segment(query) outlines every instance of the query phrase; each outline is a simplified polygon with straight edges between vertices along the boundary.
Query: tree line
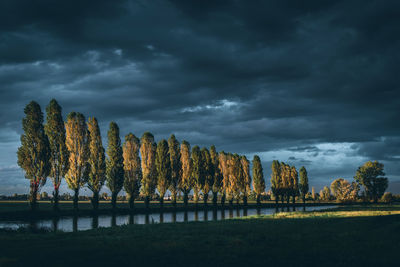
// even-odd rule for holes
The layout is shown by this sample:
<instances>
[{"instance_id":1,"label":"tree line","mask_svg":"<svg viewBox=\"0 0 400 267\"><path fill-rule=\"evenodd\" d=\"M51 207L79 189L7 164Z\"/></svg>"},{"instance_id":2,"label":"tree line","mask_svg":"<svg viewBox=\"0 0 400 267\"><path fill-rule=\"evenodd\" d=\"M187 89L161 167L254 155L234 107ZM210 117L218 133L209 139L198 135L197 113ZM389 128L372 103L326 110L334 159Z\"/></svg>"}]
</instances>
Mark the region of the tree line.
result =
<instances>
[{"instance_id":1,"label":"tree line","mask_svg":"<svg viewBox=\"0 0 400 267\"><path fill-rule=\"evenodd\" d=\"M46 108L46 124L39 104L33 101L24 108L25 116L22 121L21 145L17 152L18 164L25 172L25 177L30 180L30 204L32 209L36 208L38 194L49 176L53 185L53 201L55 210L59 210L59 186L64 178L69 188L74 191L73 202L74 208L78 210L79 190L86 185L92 192L91 200L94 210L99 208L99 194L104 185L110 189L112 207L116 208L117 197L123 188L126 192L130 208L134 209L134 202L141 194L144 198L145 206L149 207L151 197L158 191L161 208L167 190L171 193L172 205L176 206L177 194L182 192L185 207L187 206L190 192L193 192L193 199L196 205L202 196L205 206L211 193L213 205L217 205L219 195L222 206L227 200L231 205L235 199L239 203L240 199L246 206L248 196L253 192L259 205L262 194L266 191L261 160L256 154L251 163L245 156L216 150L214 144L210 148L195 146L191 147L189 142L184 140L180 143L172 133L168 140L163 139L156 143L153 135L149 132L145 132L140 139L131 133L126 135L123 144L120 138L119 127L115 122L111 122L107 134L107 151L103 145L99 125L96 118L90 117L86 120L83 114L76 112L69 113L65 122L62 115L62 108L53 98ZM304 201L309 190L307 170L302 166L298 174L295 167L275 160L272 164L271 187L276 203L280 200L289 202L291 198L294 204L298 196ZM379 177L383 175L383 164L378 163L372 166L360 167L356 176L357 181L364 186L367 197L375 200L381 193L386 180L387 188L387 178ZM382 170L372 173L375 178L371 179L371 169L381 166Z\"/></svg>"}]
</instances>

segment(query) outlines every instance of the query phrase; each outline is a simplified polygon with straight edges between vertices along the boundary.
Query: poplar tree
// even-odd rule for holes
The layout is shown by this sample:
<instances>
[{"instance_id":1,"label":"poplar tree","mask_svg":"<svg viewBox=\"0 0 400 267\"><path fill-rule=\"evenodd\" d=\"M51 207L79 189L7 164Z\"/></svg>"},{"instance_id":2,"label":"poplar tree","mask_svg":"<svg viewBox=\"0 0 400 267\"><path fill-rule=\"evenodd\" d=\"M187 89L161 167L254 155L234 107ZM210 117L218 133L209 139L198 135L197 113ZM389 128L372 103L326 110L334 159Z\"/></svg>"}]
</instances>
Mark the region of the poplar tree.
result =
<instances>
[{"instance_id":1,"label":"poplar tree","mask_svg":"<svg viewBox=\"0 0 400 267\"><path fill-rule=\"evenodd\" d=\"M51 154L50 159L51 168L49 176L51 177L53 184L54 189L53 193L54 207L53 205L54 210L59 211L59 189L62 179L65 175L68 169L68 151L66 145L65 127L62 115L62 109L55 99L52 99L49 104L46 108L46 115L47 113L46 122L44 129L49 141L50 153Z\"/></svg>"},{"instance_id":2,"label":"poplar tree","mask_svg":"<svg viewBox=\"0 0 400 267\"><path fill-rule=\"evenodd\" d=\"M305 167L303 166L302 166L299 171L300 177L299 186L300 194L303 200L304 205L305 204L306 196L307 192L308 194L309 188L308 179L308 175Z\"/></svg>"},{"instance_id":3,"label":"poplar tree","mask_svg":"<svg viewBox=\"0 0 400 267\"><path fill-rule=\"evenodd\" d=\"M105 151L102 142L101 135L97 119L93 117L88 119L87 125L88 129L88 135L89 151L88 162L90 166L90 169L87 183L89 188L93 193L91 201L94 209L97 210L99 205L99 193L104 184L106 177L106 172Z\"/></svg>"},{"instance_id":4,"label":"poplar tree","mask_svg":"<svg viewBox=\"0 0 400 267\"><path fill-rule=\"evenodd\" d=\"M252 164L253 184L253 189L256 194L257 204L258 205L260 205L260 201L261 195L265 190L265 182L263 174L263 170L262 166L261 161L258 155L255 155L253 158Z\"/></svg>"},{"instance_id":5,"label":"poplar tree","mask_svg":"<svg viewBox=\"0 0 400 267\"><path fill-rule=\"evenodd\" d=\"M247 200L248 196L251 192L251 180L250 167L250 163L248 159L244 155L240 157L240 160L242 172L242 179L240 183L241 189L241 191L243 195L243 202L244 206L247 206Z\"/></svg>"},{"instance_id":6,"label":"poplar tree","mask_svg":"<svg viewBox=\"0 0 400 267\"><path fill-rule=\"evenodd\" d=\"M117 197L118 193L122 190L124 181L123 154L122 152L121 141L119 133L119 127L115 122L111 122L109 127L108 136L107 158L106 163L107 186L110 190L112 194L111 200L112 208L115 209L116 207Z\"/></svg>"},{"instance_id":7,"label":"poplar tree","mask_svg":"<svg viewBox=\"0 0 400 267\"><path fill-rule=\"evenodd\" d=\"M140 146L140 140L136 136L131 133L125 136L125 141L123 145L124 183L124 188L127 194L130 209L134 209L134 200L138 197L142 178L141 161L139 154Z\"/></svg>"},{"instance_id":8,"label":"poplar tree","mask_svg":"<svg viewBox=\"0 0 400 267\"><path fill-rule=\"evenodd\" d=\"M66 133L66 144L69 154L69 167L67 172L65 176L65 179L70 189L74 190L73 206L76 211L78 209L79 191L82 186L86 183L87 178L89 169L88 158L88 141L87 126L85 122L85 117L81 113L75 112L70 112L67 117L67 122L65 123Z\"/></svg>"},{"instance_id":9,"label":"poplar tree","mask_svg":"<svg viewBox=\"0 0 400 267\"><path fill-rule=\"evenodd\" d=\"M192 168L192 164L190 144L187 141L183 140L180 146L180 152L181 158L180 156L182 178L180 181L179 185L179 189L183 192L184 196L184 203L185 207L187 207L188 201L188 195L190 192L193 186Z\"/></svg>"},{"instance_id":10,"label":"poplar tree","mask_svg":"<svg viewBox=\"0 0 400 267\"><path fill-rule=\"evenodd\" d=\"M31 101L24 109L25 116L22 121L22 127L24 132L21 136L21 147L19 147L17 152L18 160L18 164L25 172L25 177L30 180L30 196L29 198L31 209L35 211L37 204L37 196L40 189L45 183L48 176L51 170L51 165L50 161L51 157L51 152L48 138L45 133L43 125L43 114L39 104L33 101Z\"/></svg>"},{"instance_id":11,"label":"poplar tree","mask_svg":"<svg viewBox=\"0 0 400 267\"><path fill-rule=\"evenodd\" d=\"M201 152L199 146L194 146L192 149L192 171L193 181L194 201L196 205L197 205L199 197L199 194L202 188L202 162Z\"/></svg>"},{"instance_id":12,"label":"poplar tree","mask_svg":"<svg viewBox=\"0 0 400 267\"><path fill-rule=\"evenodd\" d=\"M285 197L288 204L289 204L290 199L291 183L291 173L290 175L291 170L289 165L283 162L281 162L281 178L282 183L281 200L283 204L283 202Z\"/></svg>"},{"instance_id":13,"label":"poplar tree","mask_svg":"<svg viewBox=\"0 0 400 267\"><path fill-rule=\"evenodd\" d=\"M230 183L232 188L231 189L233 194L233 198L235 198L237 202L237 204L239 204L242 186L241 188L241 184L243 183L243 172L239 154L234 153L236 154L231 155L231 162L230 166L231 168L231 172Z\"/></svg>"},{"instance_id":14,"label":"poplar tree","mask_svg":"<svg viewBox=\"0 0 400 267\"><path fill-rule=\"evenodd\" d=\"M228 195L230 196L230 182L229 178L230 174L229 175L228 160L228 155L223 151L222 151L218 153L219 169L221 170L223 178L222 179L222 187L221 191L222 195L221 200L221 204L224 205L225 200Z\"/></svg>"},{"instance_id":15,"label":"poplar tree","mask_svg":"<svg viewBox=\"0 0 400 267\"><path fill-rule=\"evenodd\" d=\"M149 208L150 198L154 194L157 183L157 175L155 163L156 151L157 144L154 141L154 136L149 132L145 132L141 138L141 144L140 151L142 159L141 163L143 176L142 181L142 189L141 187L142 192L145 197L145 204L146 208Z\"/></svg>"},{"instance_id":16,"label":"poplar tree","mask_svg":"<svg viewBox=\"0 0 400 267\"><path fill-rule=\"evenodd\" d=\"M282 188L281 169L281 165L278 160L274 160L272 163L271 168L272 172L271 177L271 190L275 197L275 201L278 205L279 197L281 194Z\"/></svg>"},{"instance_id":17,"label":"poplar tree","mask_svg":"<svg viewBox=\"0 0 400 267\"><path fill-rule=\"evenodd\" d=\"M206 206L207 204L208 196L211 189L214 183L213 179L214 177L214 167L212 163L210 153L208 149L206 148L202 148L201 153L202 173L201 179L202 181L202 186L204 205Z\"/></svg>"},{"instance_id":18,"label":"poplar tree","mask_svg":"<svg viewBox=\"0 0 400 267\"><path fill-rule=\"evenodd\" d=\"M157 189L159 193L160 197L160 206L162 209L163 205L163 202L165 194L168 189L170 185L171 177L171 167L169 151L168 145L167 141L163 139L163 140L159 141L156 151L156 157L155 162L157 174Z\"/></svg>"},{"instance_id":19,"label":"poplar tree","mask_svg":"<svg viewBox=\"0 0 400 267\"><path fill-rule=\"evenodd\" d=\"M175 136L175 135L172 134L168 140L169 154L170 158L171 170L171 178L170 185L169 189L171 193L173 207L174 206L175 208L176 204L177 194L179 190L179 185L181 180L182 172L180 156L180 145Z\"/></svg>"},{"instance_id":20,"label":"poplar tree","mask_svg":"<svg viewBox=\"0 0 400 267\"><path fill-rule=\"evenodd\" d=\"M291 192L292 200L293 204L295 204L296 198L299 194L299 187L298 182L299 184L298 177L298 173L294 165L293 167L292 165L290 174L291 186Z\"/></svg>"},{"instance_id":21,"label":"poplar tree","mask_svg":"<svg viewBox=\"0 0 400 267\"><path fill-rule=\"evenodd\" d=\"M312 198L315 204L316 198L316 194L315 189L316 188L312 187L312 193L311 191Z\"/></svg>"},{"instance_id":22,"label":"poplar tree","mask_svg":"<svg viewBox=\"0 0 400 267\"><path fill-rule=\"evenodd\" d=\"M213 205L216 206L217 204L218 196L218 192L221 192L222 188L222 180L223 178L222 173L219 167L218 154L214 145L212 145L210 149L210 155L212 167L213 168L212 179L213 183L211 189L213 196Z\"/></svg>"}]
</instances>

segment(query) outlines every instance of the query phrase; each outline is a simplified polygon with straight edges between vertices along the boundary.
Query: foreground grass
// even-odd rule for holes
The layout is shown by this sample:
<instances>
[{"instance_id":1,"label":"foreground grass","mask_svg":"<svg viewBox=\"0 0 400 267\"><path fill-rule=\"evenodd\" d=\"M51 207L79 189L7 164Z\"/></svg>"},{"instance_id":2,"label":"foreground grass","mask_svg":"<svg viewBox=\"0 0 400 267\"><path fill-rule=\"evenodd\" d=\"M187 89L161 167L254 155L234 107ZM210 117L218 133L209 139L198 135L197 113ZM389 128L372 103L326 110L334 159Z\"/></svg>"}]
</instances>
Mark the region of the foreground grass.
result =
<instances>
[{"instance_id":1,"label":"foreground grass","mask_svg":"<svg viewBox=\"0 0 400 267\"><path fill-rule=\"evenodd\" d=\"M400 244L400 206L369 206L367 207L345 207L334 211L297 213L283 213L278 215L262 216L213 222L200 222L146 225L134 225L72 233L47 233L37 234L25 232L0 232L0 266L36 266L40 265L59 266L104 265L167 266L224 266L228 265L257 266L303 266L307 265L312 266L374 266L386 264L397 266L399 262L398 251Z\"/></svg>"}]
</instances>

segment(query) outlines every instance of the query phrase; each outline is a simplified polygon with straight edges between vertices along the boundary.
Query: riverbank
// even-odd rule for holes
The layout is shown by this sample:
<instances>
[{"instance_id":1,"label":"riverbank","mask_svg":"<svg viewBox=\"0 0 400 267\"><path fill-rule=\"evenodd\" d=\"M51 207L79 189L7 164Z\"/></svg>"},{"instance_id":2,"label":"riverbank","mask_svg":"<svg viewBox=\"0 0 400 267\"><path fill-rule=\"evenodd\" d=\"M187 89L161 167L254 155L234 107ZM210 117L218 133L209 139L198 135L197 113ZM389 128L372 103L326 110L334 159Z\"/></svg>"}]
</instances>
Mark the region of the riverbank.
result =
<instances>
[{"instance_id":1,"label":"riverbank","mask_svg":"<svg viewBox=\"0 0 400 267\"><path fill-rule=\"evenodd\" d=\"M83 201L79 203L79 211L74 211L72 201L64 201L59 203L60 209L58 212L53 211L53 207L51 203L47 201L39 202L39 208L35 212L31 212L28 202L24 201L0 201L0 220L26 220L27 218L34 219L49 219L61 216L91 216L95 215L126 214L141 214L161 212L176 212L202 210L227 209L231 208L235 209L244 207L242 203L237 204L235 203L231 206L227 203L223 206L220 204L213 206L211 202L206 206L202 203L197 204L190 202L186 208L182 202L178 202L175 208L170 202L164 203L163 209L159 207L159 202L152 202L149 208L147 210L143 202L136 202L134 210L130 210L127 202L119 202L116 210L112 210L110 202L100 202L99 209L94 211L90 202L88 201ZM335 202L325 202L321 203L308 202L304 205L303 203L297 203L288 205L285 203L280 203L276 206L275 202L262 202L259 206L254 202L249 202L247 208L277 208L279 209L291 207L316 206L324 206L339 205Z\"/></svg>"},{"instance_id":2,"label":"riverbank","mask_svg":"<svg viewBox=\"0 0 400 267\"><path fill-rule=\"evenodd\" d=\"M37 234L24 231L11 232L7 231L0 231L0 266L37 266L41 265L64 266L79 266L83 265L110 266L124 265L133 266L247 266L367 266L398 265L398 249L400 242L400 205L374 205L341 207L335 210L307 212L283 213L276 215L247 217L248 218L219 221L140 225L131 225L109 228L103 228L75 233L43 233Z\"/></svg>"}]
</instances>

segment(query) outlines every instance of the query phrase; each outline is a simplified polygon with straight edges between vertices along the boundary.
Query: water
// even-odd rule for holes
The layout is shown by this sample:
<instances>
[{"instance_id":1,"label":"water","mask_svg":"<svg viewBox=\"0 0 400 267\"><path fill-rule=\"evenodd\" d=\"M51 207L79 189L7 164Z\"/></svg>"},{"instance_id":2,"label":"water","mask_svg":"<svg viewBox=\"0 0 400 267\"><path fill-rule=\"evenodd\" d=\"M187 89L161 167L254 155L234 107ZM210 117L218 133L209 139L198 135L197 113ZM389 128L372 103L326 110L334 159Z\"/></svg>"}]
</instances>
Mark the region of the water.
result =
<instances>
[{"instance_id":1,"label":"water","mask_svg":"<svg viewBox=\"0 0 400 267\"><path fill-rule=\"evenodd\" d=\"M88 230L101 227L109 227L132 224L174 223L179 222L204 221L214 221L256 215L268 215L284 211L288 211L288 208L282 208L278 210L274 208L247 208L249 209L238 208L230 209L229 208L222 210L210 210L206 211L201 210L197 211L153 213L145 214L123 215L76 216L69 216L44 220L28 221L8 221L0 222L0 229L11 229L15 230L19 228L42 229L52 231L57 231L72 232ZM304 208L307 211L314 211L324 209L329 209L336 206L312 206ZM289 211L303 211L303 207L291 208Z\"/></svg>"}]
</instances>

